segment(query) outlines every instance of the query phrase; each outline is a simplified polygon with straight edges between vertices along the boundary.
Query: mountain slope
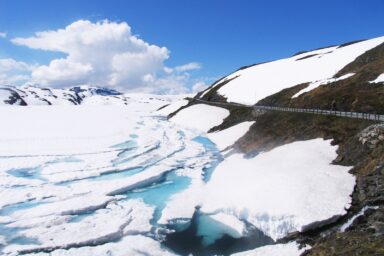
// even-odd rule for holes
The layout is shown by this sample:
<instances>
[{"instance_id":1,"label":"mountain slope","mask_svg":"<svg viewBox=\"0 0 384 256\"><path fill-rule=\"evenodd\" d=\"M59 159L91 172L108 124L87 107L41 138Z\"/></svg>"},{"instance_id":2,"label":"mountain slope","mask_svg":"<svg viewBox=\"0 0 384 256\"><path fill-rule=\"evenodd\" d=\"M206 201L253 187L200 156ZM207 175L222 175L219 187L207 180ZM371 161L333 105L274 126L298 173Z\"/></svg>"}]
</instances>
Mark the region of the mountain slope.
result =
<instances>
[{"instance_id":1,"label":"mountain slope","mask_svg":"<svg viewBox=\"0 0 384 256\"><path fill-rule=\"evenodd\" d=\"M244 159L238 156L238 162L256 162L267 155L288 145L302 141L310 142L315 139L319 138L332 140L331 144L337 147L337 154L330 160L332 164L351 168L349 173L355 175L356 187L351 192L351 203L346 214L326 219L322 218L295 232L285 233L278 242L296 241L303 245L310 245L311 249L304 255L382 255L384 246L384 178L384 125L370 121L329 116L299 113L259 111L245 105L226 105L222 103L228 102L299 108L311 108L384 114L384 85L382 77L384 73L384 37L344 44L297 54L289 58L242 68L216 82L208 89L197 94L189 103L170 115L170 120L182 118L195 105L205 104L223 108L229 110L229 115L218 125L209 127L208 135L227 130L245 122L254 122L245 134L240 134L235 144L225 149L224 153L228 156L243 154ZM245 164L240 168L230 168L235 174L229 174L231 184L242 184L238 191L244 191L243 197L257 200L270 196L256 190L259 179L253 179L251 175L246 178L236 174L244 172L243 168L254 169L252 174L259 171L256 165ZM265 170L269 176L273 165L283 169L295 162L307 157L309 152L296 150L301 154L289 160L285 155L275 158ZM278 222L272 216L267 214L262 221L270 220L270 224L262 225L252 219L246 219L264 231L275 229ZM330 183L324 183L322 187L315 183L312 189L325 192ZM246 207L237 211L247 213L239 217L249 216L251 212ZM294 182L288 178L280 179L284 176L275 176L279 182ZM329 169L327 174L335 178L339 171ZM301 194L303 202L310 200L306 194ZM308 184L295 184L298 189ZM227 212L235 213L235 209L227 208ZM194 115L209 115L206 111ZM229 189L227 184L222 193ZM324 154L318 153L319 160ZM339 192L334 196L335 201Z\"/></svg>"},{"instance_id":2,"label":"mountain slope","mask_svg":"<svg viewBox=\"0 0 384 256\"><path fill-rule=\"evenodd\" d=\"M333 78L339 78L343 75L359 72L359 69L345 67L366 52L384 43L384 37L380 37L374 39L336 46L329 47L317 50L301 53L288 58L246 67L239 70L221 79L215 83L209 88L196 96L200 99L211 100L213 95L224 97L229 102L235 102L247 104L254 104L263 99L284 89L304 84L327 80ZM371 77L372 81L384 71L382 67L381 70L377 70L376 77Z\"/></svg>"},{"instance_id":3,"label":"mountain slope","mask_svg":"<svg viewBox=\"0 0 384 256\"><path fill-rule=\"evenodd\" d=\"M344 79L332 79L315 82L318 86L312 87L310 83L304 84L294 87L288 88L270 96L258 102L259 105L280 106L286 106L302 108L309 108L328 109L346 111L372 113L384 113L384 100L383 81L379 80L380 75L384 73L384 44L382 44L364 53L358 57L352 62L347 65L337 73L336 78L347 77ZM308 86L314 88L304 92ZM354 75L346 77L348 74Z\"/></svg>"}]
</instances>

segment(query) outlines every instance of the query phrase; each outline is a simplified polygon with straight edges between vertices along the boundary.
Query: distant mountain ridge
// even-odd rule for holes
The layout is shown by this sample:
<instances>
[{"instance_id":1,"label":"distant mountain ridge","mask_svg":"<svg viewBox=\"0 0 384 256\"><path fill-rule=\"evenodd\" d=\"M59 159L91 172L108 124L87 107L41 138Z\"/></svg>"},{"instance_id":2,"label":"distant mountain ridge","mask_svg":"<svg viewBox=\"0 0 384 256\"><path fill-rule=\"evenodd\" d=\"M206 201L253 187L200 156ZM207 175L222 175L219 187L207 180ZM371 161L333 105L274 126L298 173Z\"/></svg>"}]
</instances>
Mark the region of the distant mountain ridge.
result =
<instances>
[{"instance_id":1,"label":"distant mountain ridge","mask_svg":"<svg viewBox=\"0 0 384 256\"><path fill-rule=\"evenodd\" d=\"M101 87L81 86L77 86L66 89L55 89L33 86L31 85L19 87L6 85L4 86L0 86L0 105L18 105L22 106L33 105L80 105L88 98L95 96L99 96L101 98L106 100L111 98L124 100L125 99L120 92L113 89Z\"/></svg>"}]
</instances>

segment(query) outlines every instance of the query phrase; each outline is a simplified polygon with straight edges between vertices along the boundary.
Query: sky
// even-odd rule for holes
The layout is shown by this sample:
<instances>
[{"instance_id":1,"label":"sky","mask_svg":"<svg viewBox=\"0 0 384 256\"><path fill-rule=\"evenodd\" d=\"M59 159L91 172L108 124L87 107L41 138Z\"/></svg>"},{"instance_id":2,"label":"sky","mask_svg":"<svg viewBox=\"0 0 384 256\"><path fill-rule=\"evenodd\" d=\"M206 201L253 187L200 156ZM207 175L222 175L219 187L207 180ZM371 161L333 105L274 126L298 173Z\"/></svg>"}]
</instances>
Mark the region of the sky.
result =
<instances>
[{"instance_id":1,"label":"sky","mask_svg":"<svg viewBox=\"0 0 384 256\"><path fill-rule=\"evenodd\" d=\"M11 84L18 85L29 83L60 88L81 84L112 87L124 91L139 91L161 93L175 93L200 90L215 80L232 72L242 66L287 57L301 50L308 50L355 40L384 36L384 0L299 0L295 1L271 0L258 1L252 0L81 0L54 1L50 0L0 0L0 84Z\"/></svg>"}]
</instances>

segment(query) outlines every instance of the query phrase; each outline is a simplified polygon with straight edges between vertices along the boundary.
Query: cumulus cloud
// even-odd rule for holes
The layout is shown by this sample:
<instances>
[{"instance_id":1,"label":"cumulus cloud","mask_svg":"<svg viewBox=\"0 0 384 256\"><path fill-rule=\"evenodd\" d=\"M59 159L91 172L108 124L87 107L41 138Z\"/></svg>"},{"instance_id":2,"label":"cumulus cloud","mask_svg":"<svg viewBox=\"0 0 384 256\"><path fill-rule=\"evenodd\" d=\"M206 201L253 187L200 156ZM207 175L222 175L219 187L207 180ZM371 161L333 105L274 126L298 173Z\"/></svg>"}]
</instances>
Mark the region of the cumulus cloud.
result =
<instances>
[{"instance_id":1,"label":"cumulus cloud","mask_svg":"<svg viewBox=\"0 0 384 256\"><path fill-rule=\"evenodd\" d=\"M194 93L197 93L206 89L207 87L208 89L209 84L207 84L207 83L203 81L198 81L200 82L195 83L192 87L191 91Z\"/></svg>"},{"instance_id":2,"label":"cumulus cloud","mask_svg":"<svg viewBox=\"0 0 384 256\"><path fill-rule=\"evenodd\" d=\"M0 59L0 85L11 84L9 85L15 84L19 84L28 81L30 78L30 73L35 67L34 65L30 65L24 62L13 60L15 59L8 58L4 58L6 59Z\"/></svg>"},{"instance_id":3,"label":"cumulus cloud","mask_svg":"<svg viewBox=\"0 0 384 256\"><path fill-rule=\"evenodd\" d=\"M31 66L24 62L18 61L15 60L10 58L5 58L7 59L0 59L0 72L18 71L29 70L33 69L33 66Z\"/></svg>"},{"instance_id":4,"label":"cumulus cloud","mask_svg":"<svg viewBox=\"0 0 384 256\"><path fill-rule=\"evenodd\" d=\"M84 64L77 62L72 62L65 59L55 59L50 62L49 66L45 66L45 65L37 67L32 73L32 78L37 82L41 84L48 85L56 81L62 84L71 84L73 83L78 84L87 83L87 77L92 73L93 69L90 64Z\"/></svg>"},{"instance_id":5,"label":"cumulus cloud","mask_svg":"<svg viewBox=\"0 0 384 256\"><path fill-rule=\"evenodd\" d=\"M15 38L11 40L14 44L26 46L33 49L66 53L66 58L54 59L49 64L36 67L31 74L31 82L45 86L62 87L83 84L88 84L98 86L108 86L127 91L141 90L151 92L185 92L184 86L188 76L187 72L202 67L199 63L194 62L173 68L167 67L164 63L169 57L170 53L167 48L150 44L132 34L131 29L126 22L117 23L106 20L94 23L87 20L79 20L62 29L49 31L37 32L34 36L25 38Z\"/></svg>"},{"instance_id":6,"label":"cumulus cloud","mask_svg":"<svg viewBox=\"0 0 384 256\"><path fill-rule=\"evenodd\" d=\"M3 32L0 32L0 38L6 38L7 37L7 33Z\"/></svg>"}]
</instances>

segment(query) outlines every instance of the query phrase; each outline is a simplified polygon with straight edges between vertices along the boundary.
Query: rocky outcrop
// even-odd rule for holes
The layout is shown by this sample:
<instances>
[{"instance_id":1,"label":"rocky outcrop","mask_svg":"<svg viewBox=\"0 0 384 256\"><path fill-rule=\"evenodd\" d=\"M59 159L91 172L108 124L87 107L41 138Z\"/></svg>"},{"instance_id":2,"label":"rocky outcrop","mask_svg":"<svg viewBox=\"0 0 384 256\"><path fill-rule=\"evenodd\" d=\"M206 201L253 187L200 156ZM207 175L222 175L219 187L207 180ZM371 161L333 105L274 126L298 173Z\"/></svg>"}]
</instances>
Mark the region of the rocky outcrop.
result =
<instances>
[{"instance_id":1,"label":"rocky outcrop","mask_svg":"<svg viewBox=\"0 0 384 256\"><path fill-rule=\"evenodd\" d=\"M384 141L384 124L376 124L378 125L373 125L367 128L359 134L359 140L362 144L367 146L372 149L376 148L377 147L379 143L383 143Z\"/></svg>"}]
</instances>

